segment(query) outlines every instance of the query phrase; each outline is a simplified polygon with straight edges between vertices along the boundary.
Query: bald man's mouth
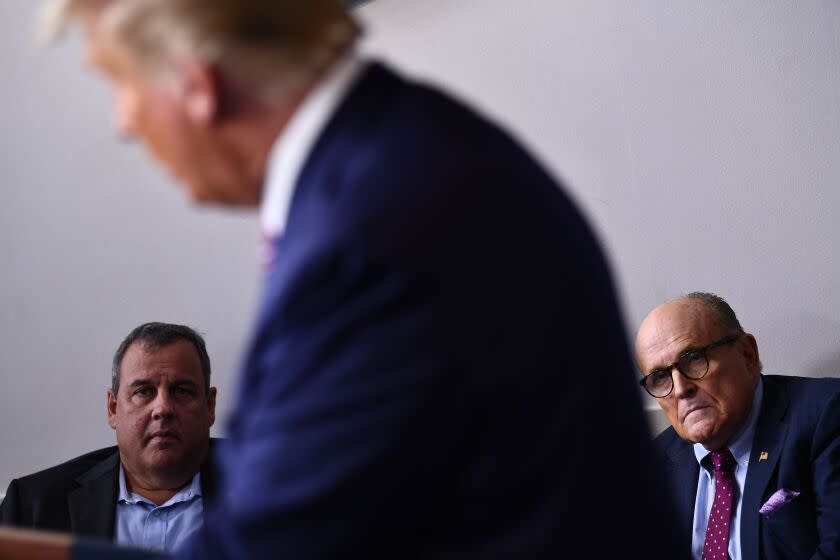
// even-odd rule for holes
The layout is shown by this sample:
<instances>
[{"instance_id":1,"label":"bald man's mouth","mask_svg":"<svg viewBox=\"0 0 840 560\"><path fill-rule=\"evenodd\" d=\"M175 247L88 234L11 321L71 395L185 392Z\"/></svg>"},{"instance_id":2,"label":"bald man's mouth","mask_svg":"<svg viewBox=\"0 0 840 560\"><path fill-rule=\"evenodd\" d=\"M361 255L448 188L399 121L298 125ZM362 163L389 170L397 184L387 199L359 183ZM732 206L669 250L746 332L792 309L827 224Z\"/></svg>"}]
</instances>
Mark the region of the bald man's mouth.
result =
<instances>
[{"instance_id":1,"label":"bald man's mouth","mask_svg":"<svg viewBox=\"0 0 840 560\"><path fill-rule=\"evenodd\" d=\"M709 405L693 405L686 409L685 413L681 416L681 423L683 423L688 419L690 415L696 412L709 408Z\"/></svg>"}]
</instances>

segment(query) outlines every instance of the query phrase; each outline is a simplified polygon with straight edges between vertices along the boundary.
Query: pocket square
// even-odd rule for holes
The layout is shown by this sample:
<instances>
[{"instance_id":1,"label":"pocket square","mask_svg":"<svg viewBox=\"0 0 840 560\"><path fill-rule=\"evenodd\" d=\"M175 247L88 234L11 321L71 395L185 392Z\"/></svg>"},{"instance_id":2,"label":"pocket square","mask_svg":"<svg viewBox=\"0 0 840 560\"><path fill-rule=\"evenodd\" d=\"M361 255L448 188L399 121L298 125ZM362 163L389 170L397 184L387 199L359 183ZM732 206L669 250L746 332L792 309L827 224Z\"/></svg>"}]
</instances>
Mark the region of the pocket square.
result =
<instances>
[{"instance_id":1,"label":"pocket square","mask_svg":"<svg viewBox=\"0 0 840 560\"><path fill-rule=\"evenodd\" d=\"M768 516L772 514L801 494L799 492L782 488L775 492L760 509L759 512L761 515Z\"/></svg>"}]
</instances>

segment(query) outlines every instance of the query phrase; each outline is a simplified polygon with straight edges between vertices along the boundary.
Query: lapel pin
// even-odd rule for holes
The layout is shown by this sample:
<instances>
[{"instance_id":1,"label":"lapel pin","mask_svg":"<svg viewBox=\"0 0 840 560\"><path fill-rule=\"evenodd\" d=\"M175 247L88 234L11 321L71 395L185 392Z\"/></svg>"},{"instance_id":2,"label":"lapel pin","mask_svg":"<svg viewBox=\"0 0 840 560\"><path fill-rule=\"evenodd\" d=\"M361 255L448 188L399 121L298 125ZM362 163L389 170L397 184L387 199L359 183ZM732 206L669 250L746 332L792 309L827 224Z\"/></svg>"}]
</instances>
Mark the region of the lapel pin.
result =
<instances>
[{"instance_id":1,"label":"lapel pin","mask_svg":"<svg viewBox=\"0 0 840 560\"><path fill-rule=\"evenodd\" d=\"M763 461L764 460L769 460L769 457L768 452L764 451L762 453L761 451L759 458L759 462Z\"/></svg>"}]
</instances>

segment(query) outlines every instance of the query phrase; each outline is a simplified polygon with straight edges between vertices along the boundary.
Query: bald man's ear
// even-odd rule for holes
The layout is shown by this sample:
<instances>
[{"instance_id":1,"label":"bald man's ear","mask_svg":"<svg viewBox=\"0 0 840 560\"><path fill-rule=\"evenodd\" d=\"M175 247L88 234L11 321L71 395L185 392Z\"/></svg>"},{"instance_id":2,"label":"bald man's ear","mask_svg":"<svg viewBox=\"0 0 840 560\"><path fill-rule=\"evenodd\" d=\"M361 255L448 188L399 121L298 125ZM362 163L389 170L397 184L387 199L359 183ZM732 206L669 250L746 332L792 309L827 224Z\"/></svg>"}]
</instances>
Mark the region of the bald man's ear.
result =
<instances>
[{"instance_id":1,"label":"bald man's ear","mask_svg":"<svg viewBox=\"0 0 840 560\"><path fill-rule=\"evenodd\" d=\"M761 373L761 366L757 344L754 336L746 332L742 337L742 353L748 368L751 373L756 377Z\"/></svg>"}]
</instances>

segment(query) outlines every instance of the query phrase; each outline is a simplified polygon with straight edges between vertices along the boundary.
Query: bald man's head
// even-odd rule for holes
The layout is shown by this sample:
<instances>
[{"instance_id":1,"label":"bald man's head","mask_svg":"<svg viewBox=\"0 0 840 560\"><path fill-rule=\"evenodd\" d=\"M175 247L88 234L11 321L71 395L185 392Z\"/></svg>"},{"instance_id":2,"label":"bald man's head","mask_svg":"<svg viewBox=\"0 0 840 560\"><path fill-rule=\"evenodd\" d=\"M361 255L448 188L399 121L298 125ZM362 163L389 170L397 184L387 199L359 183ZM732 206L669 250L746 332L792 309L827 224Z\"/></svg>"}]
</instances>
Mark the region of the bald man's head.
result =
<instances>
[{"instance_id":1,"label":"bald man's head","mask_svg":"<svg viewBox=\"0 0 840 560\"><path fill-rule=\"evenodd\" d=\"M648 376L648 388L657 379L655 395L669 422L683 439L692 443L700 443L711 450L726 446L740 430L749 414L760 373L757 345L753 336L742 331L739 324L721 318L720 312L702 298L684 297L664 303L649 313L640 326L636 341L636 354L639 367L643 375ZM670 392L661 396L670 387Z\"/></svg>"}]
</instances>

